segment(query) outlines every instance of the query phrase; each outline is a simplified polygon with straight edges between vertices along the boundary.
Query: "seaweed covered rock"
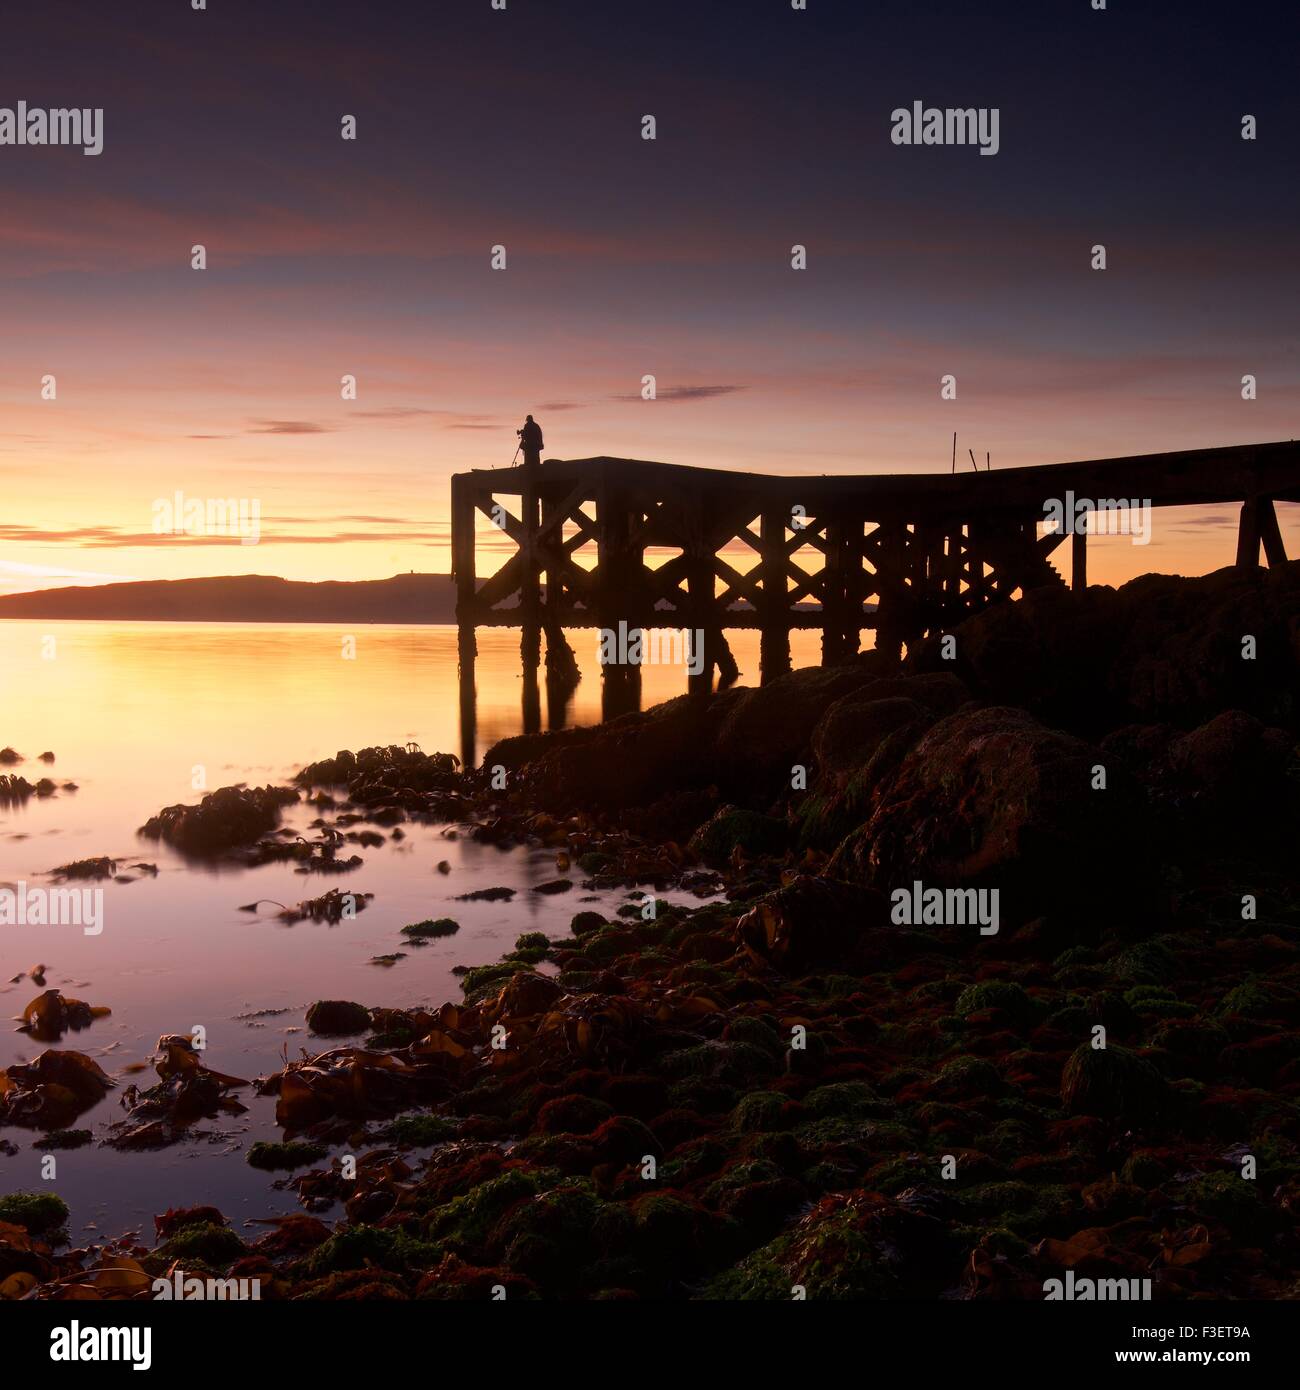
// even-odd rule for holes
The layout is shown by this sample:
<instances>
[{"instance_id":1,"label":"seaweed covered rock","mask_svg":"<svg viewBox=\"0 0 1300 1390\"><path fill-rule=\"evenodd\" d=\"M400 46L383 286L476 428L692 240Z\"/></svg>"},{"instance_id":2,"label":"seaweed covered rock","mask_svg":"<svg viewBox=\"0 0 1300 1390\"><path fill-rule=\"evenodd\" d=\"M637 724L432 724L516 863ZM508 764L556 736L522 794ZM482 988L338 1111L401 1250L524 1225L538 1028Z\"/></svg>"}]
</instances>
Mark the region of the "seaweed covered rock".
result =
<instances>
[{"instance_id":1,"label":"seaweed covered rock","mask_svg":"<svg viewBox=\"0 0 1300 1390\"><path fill-rule=\"evenodd\" d=\"M1067 1059L1061 1078L1061 1103L1070 1115L1089 1115L1143 1125L1156 1124L1171 1111L1175 1095L1155 1066L1142 1055L1116 1044L1096 1049L1089 1043L1082 1043Z\"/></svg>"},{"instance_id":2,"label":"seaweed covered rock","mask_svg":"<svg viewBox=\"0 0 1300 1390\"><path fill-rule=\"evenodd\" d=\"M209 854L252 843L278 825L282 807L298 802L298 793L292 788L228 786L206 795L196 807L179 804L165 808L141 827L139 833L147 838L160 839L187 853Z\"/></svg>"},{"instance_id":3,"label":"seaweed covered rock","mask_svg":"<svg viewBox=\"0 0 1300 1390\"><path fill-rule=\"evenodd\" d=\"M1250 818L1275 810L1291 785L1288 776L1296 764L1296 738L1281 729L1267 727L1258 719L1240 710L1228 710L1170 743L1169 754L1170 769L1188 791L1209 804L1226 822L1243 816Z\"/></svg>"},{"instance_id":4,"label":"seaweed covered rock","mask_svg":"<svg viewBox=\"0 0 1300 1390\"><path fill-rule=\"evenodd\" d=\"M796 1287L804 1289L808 1299L837 1300L935 1299L943 1289L953 1241L946 1226L903 1192L897 1199L862 1191L828 1195L803 1217L794 1228L740 1261L735 1267L710 1280L700 1296L706 1299L790 1300Z\"/></svg>"},{"instance_id":5,"label":"seaweed covered rock","mask_svg":"<svg viewBox=\"0 0 1300 1390\"><path fill-rule=\"evenodd\" d=\"M726 805L720 808L691 838L688 848L708 864L727 863L738 849L747 857L780 854L786 846L788 835L786 823L778 818Z\"/></svg>"},{"instance_id":6,"label":"seaweed covered rock","mask_svg":"<svg viewBox=\"0 0 1300 1390\"><path fill-rule=\"evenodd\" d=\"M783 785L788 786L791 765L806 757L816 727L832 703L876 678L869 660L845 666L801 668L787 673L756 689L739 689L718 730L716 754L719 782L730 793L755 791L769 799Z\"/></svg>"},{"instance_id":7,"label":"seaweed covered rock","mask_svg":"<svg viewBox=\"0 0 1300 1390\"><path fill-rule=\"evenodd\" d=\"M970 699L960 681L945 672L904 677L880 677L830 704L814 731L810 742L816 780L806 793L796 799L793 809L801 846L832 850L868 817L876 790L885 783L927 728L942 716L954 712Z\"/></svg>"},{"instance_id":8,"label":"seaweed covered rock","mask_svg":"<svg viewBox=\"0 0 1300 1390\"><path fill-rule=\"evenodd\" d=\"M353 1002L337 1000L322 1000L312 1004L306 1012L306 1024L313 1033L324 1035L344 1035L362 1033L370 1027L371 1017L369 1008Z\"/></svg>"},{"instance_id":9,"label":"seaweed covered rock","mask_svg":"<svg viewBox=\"0 0 1300 1390\"><path fill-rule=\"evenodd\" d=\"M342 750L334 756L305 766L293 779L302 786L346 786L350 799L362 806L395 799L403 792L438 792L453 788L459 776L459 760L453 755L441 753L426 754L414 744L367 747L358 751Z\"/></svg>"},{"instance_id":10,"label":"seaweed covered rock","mask_svg":"<svg viewBox=\"0 0 1300 1390\"><path fill-rule=\"evenodd\" d=\"M874 699L875 689L882 682L873 682L872 686L836 701L826 712L813 734L812 750L820 779L842 788L858 769L871 765L883 745L900 732L917 735L935 719L934 714L916 700L902 696ZM894 747L901 744L906 748L915 739L893 738Z\"/></svg>"},{"instance_id":11,"label":"seaweed covered rock","mask_svg":"<svg viewBox=\"0 0 1300 1390\"><path fill-rule=\"evenodd\" d=\"M62 1198L53 1193L36 1193L19 1191L0 1196L0 1221L21 1227L33 1235L54 1231L66 1225L69 1215L69 1208Z\"/></svg>"},{"instance_id":12,"label":"seaweed covered rock","mask_svg":"<svg viewBox=\"0 0 1300 1390\"><path fill-rule=\"evenodd\" d=\"M706 703L687 695L664 703L645 712L625 715L598 726L505 740L493 747L485 757L485 766L498 764L519 769L518 790L536 804L558 809L575 807L587 812L646 807L672 793L706 787L715 777L710 755L720 723L739 693L731 690Z\"/></svg>"}]
</instances>

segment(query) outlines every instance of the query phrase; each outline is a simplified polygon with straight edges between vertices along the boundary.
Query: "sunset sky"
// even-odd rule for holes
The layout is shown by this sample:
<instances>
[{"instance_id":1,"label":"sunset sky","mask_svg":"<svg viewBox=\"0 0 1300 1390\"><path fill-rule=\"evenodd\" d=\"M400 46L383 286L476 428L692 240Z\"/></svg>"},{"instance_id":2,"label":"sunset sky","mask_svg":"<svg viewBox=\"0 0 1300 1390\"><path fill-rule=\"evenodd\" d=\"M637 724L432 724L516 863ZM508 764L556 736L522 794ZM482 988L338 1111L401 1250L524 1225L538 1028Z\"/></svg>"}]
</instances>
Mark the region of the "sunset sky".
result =
<instances>
[{"instance_id":1,"label":"sunset sky","mask_svg":"<svg viewBox=\"0 0 1300 1390\"><path fill-rule=\"evenodd\" d=\"M509 462L525 411L538 416L555 457L605 454L789 474L948 470L952 435L996 467L1294 437L1300 415L1300 199L1295 7L1073 0L1002 4L758 0L508 0L366 5L313 0L116 3L49 0L4 14L0 105L104 107L104 152L0 146L0 592L107 580L259 572L306 580L447 570L449 475ZM1101 582L1154 568L1195 572L1232 561L1232 516L1159 515L1151 551L1105 546L1090 577ZM259 499L264 537L257 547L152 536L153 502L175 494ZM889 113L913 103L999 108L1001 152L893 146ZM1300 554L1300 525L1282 512L1290 555ZM358 400L340 400L342 374L358 377ZM660 399L640 400L643 374L657 376ZM808 270L790 269L792 244L807 245ZM1093 244L1106 244L1109 269L1089 269ZM958 377L958 400L939 399L943 374ZM1240 399L1244 373L1258 377L1259 400ZM193 244L206 245L209 269L190 269ZM343 115L357 116L356 142L339 138ZM44 374L57 377L57 401L40 400ZM658 140L641 139L642 115L656 116ZM507 247L508 270L489 268L496 243ZM1258 139L1241 139L1242 115L1257 117Z\"/></svg>"}]
</instances>

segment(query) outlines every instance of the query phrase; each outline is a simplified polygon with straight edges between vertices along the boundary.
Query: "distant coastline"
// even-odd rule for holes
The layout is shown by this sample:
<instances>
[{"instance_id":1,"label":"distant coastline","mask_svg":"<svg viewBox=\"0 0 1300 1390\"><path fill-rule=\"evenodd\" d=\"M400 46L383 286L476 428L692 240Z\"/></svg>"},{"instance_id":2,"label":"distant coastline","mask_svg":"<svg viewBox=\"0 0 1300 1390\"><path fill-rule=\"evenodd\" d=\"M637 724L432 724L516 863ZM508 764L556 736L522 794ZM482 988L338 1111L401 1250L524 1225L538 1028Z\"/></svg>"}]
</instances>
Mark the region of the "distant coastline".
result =
<instances>
[{"instance_id":1,"label":"distant coastline","mask_svg":"<svg viewBox=\"0 0 1300 1390\"><path fill-rule=\"evenodd\" d=\"M450 576L438 574L405 574L382 580L306 582L254 575L77 586L0 596L0 619L209 622L443 624L455 622L456 587Z\"/></svg>"},{"instance_id":2,"label":"distant coastline","mask_svg":"<svg viewBox=\"0 0 1300 1390\"><path fill-rule=\"evenodd\" d=\"M198 578L168 581L134 581L104 585L72 586L0 596L0 620L210 622L289 624L331 623L448 625L456 622L456 584L449 575L411 573L381 580L311 582L256 575ZM817 605L806 601L795 604L795 612L817 613ZM753 612L750 604L742 599L731 605L736 614ZM866 602L864 611L874 611L876 604Z\"/></svg>"}]
</instances>

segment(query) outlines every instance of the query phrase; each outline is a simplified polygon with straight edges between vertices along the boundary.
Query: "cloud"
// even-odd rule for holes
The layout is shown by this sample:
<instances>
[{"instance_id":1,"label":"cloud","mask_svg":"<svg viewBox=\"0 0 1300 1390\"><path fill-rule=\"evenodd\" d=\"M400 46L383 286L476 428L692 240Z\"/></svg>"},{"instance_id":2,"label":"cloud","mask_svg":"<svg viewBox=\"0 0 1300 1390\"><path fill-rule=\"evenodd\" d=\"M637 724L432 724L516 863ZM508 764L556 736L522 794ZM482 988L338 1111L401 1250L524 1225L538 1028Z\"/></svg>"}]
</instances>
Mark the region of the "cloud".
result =
<instances>
[{"instance_id":1,"label":"cloud","mask_svg":"<svg viewBox=\"0 0 1300 1390\"><path fill-rule=\"evenodd\" d=\"M393 419L393 420L442 415L448 413L425 408L402 406L388 406L376 410L358 411L350 412L358 418L371 419Z\"/></svg>"},{"instance_id":2,"label":"cloud","mask_svg":"<svg viewBox=\"0 0 1300 1390\"><path fill-rule=\"evenodd\" d=\"M0 524L0 542L22 542L82 549L135 549L214 546L240 544L239 536L228 534L195 535L128 531L112 527L87 527L62 530ZM272 534L265 530L268 518L264 522L259 544L303 546L366 543L446 544L450 534L449 522L436 522L412 525L409 521L400 522L400 530L387 519L375 530L326 530L304 534L284 533Z\"/></svg>"},{"instance_id":3,"label":"cloud","mask_svg":"<svg viewBox=\"0 0 1300 1390\"><path fill-rule=\"evenodd\" d=\"M468 412L420 407L395 405L366 411L350 411L349 415L360 419L397 421L421 418L437 420L442 428L452 430L491 430L504 428L494 417Z\"/></svg>"},{"instance_id":4,"label":"cloud","mask_svg":"<svg viewBox=\"0 0 1300 1390\"><path fill-rule=\"evenodd\" d=\"M248 432L255 434L292 435L309 435L329 432L334 428L310 421L284 420L263 420L255 422L259 427Z\"/></svg>"},{"instance_id":5,"label":"cloud","mask_svg":"<svg viewBox=\"0 0 1300 1390\"><path fill-rule=\"evenodd\" d=\"M665 402L685 402L712 398L726 395L747 389L738 385L704 385L700 386L674 386L658 390L656 399ZM644 398L638 392L613 396L612 399L622 401L640 401Z\"/></svg>"},{"instance_id":6,"label":"cloud","mask_svg":"<svg viewBox=\"0 0 1300 1390\"><path fill-rule=\"evenodd\" d=\"M120 533L113 527L41 528L12 524L0 524L0 541L19 541L49 544L83 544L108 540Z\"/></svg>"},{"instance_id":7,"label":"cloud","mask_svg":"<svg viewBox=\"0 0 1300 1390\"><path fill-rule=\"evenodd\" d=\"M405 527L410 525L431 526L441 524L434 522L415 522L412 518L386 515L366 514L336 514L305 517L286 514L266 514L263 518L264 523L299 525L318 525L343 522Z\"/></svg>"},{"instance_id":8,"label":"cloud","mask_svg":"<svg viewBox=\"0 0 1300 1390\"><path fill-rule=\"evenodd\" d=\"M37 565L14 561L0 560L0 574L34 578L90 580L100 583L131 582L135 577L130 575L104 574L99 572L83 571L60 566Z\"/></svg>"},{"instance_id":9,"label":"cloud","mask_svg":"<svg viewBox=\"0 0 1300 1390\"><path fill-rule=\"evenodd\" d=\"M555 401L542 403L540 410L554 413L585 408L585 403L579 402Z\"/></svg>"}]
</instances>

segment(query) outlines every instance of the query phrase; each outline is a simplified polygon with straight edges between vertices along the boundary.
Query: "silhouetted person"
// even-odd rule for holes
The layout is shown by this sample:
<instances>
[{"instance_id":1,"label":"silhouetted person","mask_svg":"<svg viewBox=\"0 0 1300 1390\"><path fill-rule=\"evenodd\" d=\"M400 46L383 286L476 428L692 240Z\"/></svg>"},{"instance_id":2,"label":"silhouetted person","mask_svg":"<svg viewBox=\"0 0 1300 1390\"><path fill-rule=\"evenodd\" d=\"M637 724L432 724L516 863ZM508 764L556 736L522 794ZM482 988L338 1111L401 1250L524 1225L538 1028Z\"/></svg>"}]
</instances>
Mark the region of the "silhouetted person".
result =
<instances>
[{"instance_id":1,"label":"silhouetted person","mask_svg":"<svg viewBox=\"0 0 1300 1390\"><path fill-rule=\"evenodd\" d=\"M540 427L530 414L526 417L526 423L517 433L520 438L524 459L525 466L532 464L539 464L541 451L543 447L543 435Z\"/></svg>"}]
</instances>

